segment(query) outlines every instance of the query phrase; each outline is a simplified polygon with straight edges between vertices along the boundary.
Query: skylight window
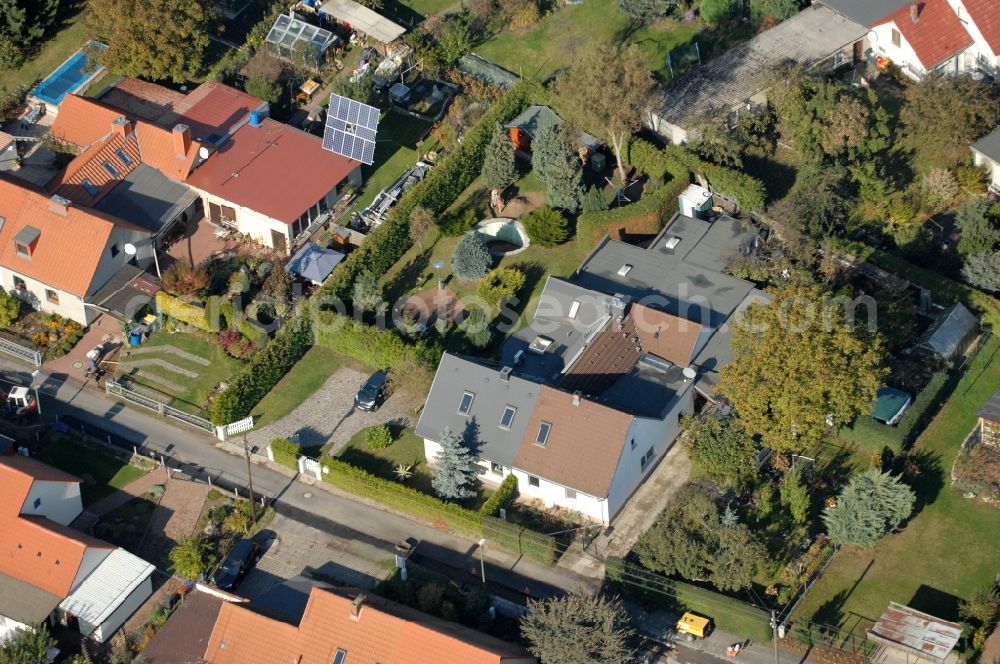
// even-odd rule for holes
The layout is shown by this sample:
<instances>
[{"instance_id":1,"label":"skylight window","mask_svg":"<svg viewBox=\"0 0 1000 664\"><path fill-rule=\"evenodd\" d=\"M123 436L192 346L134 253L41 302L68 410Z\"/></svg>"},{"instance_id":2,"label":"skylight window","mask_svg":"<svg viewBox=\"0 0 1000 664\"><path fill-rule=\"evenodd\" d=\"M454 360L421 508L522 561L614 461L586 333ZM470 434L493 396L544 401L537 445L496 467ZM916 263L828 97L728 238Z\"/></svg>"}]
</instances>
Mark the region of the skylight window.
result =
<instances>
[{"instance_id":1,"label":"skylight window","mask_svg":"<svg viewBox=\"0 0 1000 664\"><path fill-rule=\"evenodd\" d=\"M344 664L347 654L345 650L338 648L335 653L332 664Z\"/></svg>"},{"instance_id":2,"label":"skylight window","mask_svg":"<svg viewBox=\"0 0 1000 664\"><path fill-rule=\"evenodd\" d=\"M90 196L94 197L98 195L99 191L95 185L88 179L82 179L81 185Z\"/></svg>"},{"instance_id":3,"label":"skylight window","mask_svg":"<svg viewBox=\"0 0 1000 664\"><path fill-rule=\"evenodd\" d=\"M543 447L547 444L547 440L552 427L551 423L544 421L540 422L538 433L537 432L535 444Z\"/></svg>"},{"instance_id":4,"label":"skylight window","mask_svg":"<svg viewBox=\"0 0 1000 664\"><path fill-rule=\"evenodd\" d=\"M681 238L677 236L673 236L667 240L665 244L666 249L671 250L677 247L681 241Z\"/></svg>"},{"instance_id":5,"label":"skylight window","mask_svg":"<svg viewBox=\"0 0 1000 664\"><path fill-rule=\"evenodd\" d=\"M516 410L514 406L506 405L500 419L500 427L504 429L510 429Z\"/></svg>"},{"instance_id":6,"label":"skylight window","mask_svg":"<svg viewBox=\"0 0 1000 664\"><path fill-rule=\"evenodd\" d=\"M545 353L552 344L553 340L549 338L541 336L536 336L529 346L529 351L539 354Z\"/></svg>"},{"instance_id":7,"label":"skylight window","mask_svg":"<svg viewBox=\"0 0 1000 664\"><path fill-rule=\"evenodd\" d=\"M630 264L623 264L617 273L620 276L625 276L632 270L633 266Z\"/></svg>"},{"instance_id":8,"label":"skylight window","mask_svg":"<svg viewBox=\"0 0 1000 664\"><path fill-rule=\"evenodd\" d=\"M110 161L105 160L102 165L108 174L115 178L120 177L121 173Z\"/></svg>"},{"instance_id":9,"label":"skylight window","mask_svg":"<svg viewBox=\"0 0 1000 664\"><path fill-rule=\"evenodd\" d=\"M120 162L126 167L131 166L133 162L132 160L123 149L118 149L115 153Z\"/></svg>"},{"instance_id":10,"label":"skylight window","mask_svg":"<svg viewBox=\"0 0 1000 664\"><path fill-rule=\"evenodd\" d=\"M472 393L467 391L463 393L463 395L458 410L460 414L466 415L470 412L471 408L475 395Z\"/></svg>"},{"instance_id":11,"label":"skylight window","mask_svg":"<svg viewBox=\"0 0 1000 664\"><path fill-rule=\"evenodd\" d=\"M568 317L571 319L575 319L576 318L581 304L579 300L574 300L569 311Z\"/></svg>"}]
</instances>

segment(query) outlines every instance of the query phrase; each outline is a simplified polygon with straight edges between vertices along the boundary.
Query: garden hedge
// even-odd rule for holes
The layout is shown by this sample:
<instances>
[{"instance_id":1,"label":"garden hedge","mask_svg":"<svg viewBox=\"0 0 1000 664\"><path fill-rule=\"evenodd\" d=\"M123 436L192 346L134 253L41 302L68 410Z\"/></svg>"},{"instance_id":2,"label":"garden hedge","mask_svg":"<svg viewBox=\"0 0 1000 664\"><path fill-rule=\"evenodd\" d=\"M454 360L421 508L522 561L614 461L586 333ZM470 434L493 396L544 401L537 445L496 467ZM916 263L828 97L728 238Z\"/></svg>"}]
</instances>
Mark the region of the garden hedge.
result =
<instances>
[{"instance_id":1,"label":"garden hedge","mask_svg":"<svg viewBox=\"0 0 1000 664\"><path fill-rule=\"evenodd\" d=\"M558 541L553 537L536 532L519 525L490 516L482 517L483 535L491 543L502 547L514 553L528 557L544 565L551 566L555 564L559 557Z\"/></svg>"},{"instance_id":2,"label":"garden hedge","mask_svg":"<svg viewBox=\"0 0 1000 664\"><path fill-rule=\"evenodd\" d=\"M677 210L676 200L681 191L688 186L689 182L686 178L672 180L653 193L632 204L607 210L582 214L577 221L577 242L584 251L590 251L606 234L621 240L621 232L629 233L654 234L660 230Z\"/></svg>"},{"instance_id":3,"label":"garden hedge","mask_svg":"<svg viewBox=\"0 0 1000 664\"><path fill-rule=\"evenodd\" d=\"M313 314L314 343L331 349L338 353L352 357L374 368L384 369L396 364L409 352L414 352L392 329L379 330L377 327L358 322L351 318L331 311L318 311Z\"/></svg>"},{"instance_id":4,"label":"garden hedge","mask_svg":"<svg viewBox=\"0 0 1000 664\"><path fill-rule=\"evenodd\" d=\"M301 454L301 447L287 438L275 438L269 445L275 462L288 467L294 470L298 470L298 458Z\"/></svg>"},{"instance_id":5,"label":"garden hedge","mask_svg":"<svg viewBox=\"0 0 1000 664\"><path fill-rule=\"evenodd\" d=\"M716 627L728 632L758 643L767 643L772 637L769 615L763 610L731 597L647 571L635 564L610 555L606 560L606 579L621 590L626 595L658 605L678 615L690 611L711 618Z\"/></svg>"},{"instance_id":6,"label":"garden hedge","mask_svg":"<svg viewBox=\"0 0 1000 664\"><path fill-rule=\"evenodd\" d=\"M477 124L464 135L462 143L440 161L428 174L426 178L409 190L389 213L385 221L368 236L364 243L339 264L323 286L324 293L345 301L349 299L350 288L359 272L366 268L378 274L385 273L413 245L409 233L409 216L416 207L425 207L435 214L443 212L479 174L485 149L490 140L495 126L511 119L544 94L539 83L523 81L515 85L490 107Z\"/></svg>"},{"instance_id":7,"label":"garden hedge","mask_svg":"<svg viewBox=\"0 0 1000 664\"><path fill-rule=\"evenodd\" d=\"M252 355L250 359L209 406L210 420L216 425L223 425L240 419L250 414L251 410L281 379L307 351L313 339L307 319L294 319L287 324L258 352Z\"/></svg>"},{"instance_id":8,"label":"garden hedge","mask_svg":"<svg viewBox=\"0 0 1000 664\"><path fill-rule=\"evenodd\" d=\"M517 496L517 478L513 473L506 476L497 489L481 507L479 511L481 516L496 516L499 510L507 506Z\"/></svg>"},{"instance_id":9,"label":"garden hedge","mask_svg":"<svg viewBox=\"0 0 1000 664\"><path fill-rule=\"evenodd\" d=\"M179 321L206 332L214 332L208 310L204 306L187 302L160 290L156 292L155 299L156 307L159 314Z\"/></svg>"},{"instance_id":10,"label":"garden hedge","mask_svg":"<svg viewBox=\"0 0 1000 664\"><path fill-rule=\"evenodd\" d=\"M256 344L262 342L268 337L268 333L248 320L242 312L237 311L231 299L220 296L214 296L209 300L210 308L217 305L219 313L224 321L227 329L236 329L245 337Z\"/></svg>"}]
</instances>

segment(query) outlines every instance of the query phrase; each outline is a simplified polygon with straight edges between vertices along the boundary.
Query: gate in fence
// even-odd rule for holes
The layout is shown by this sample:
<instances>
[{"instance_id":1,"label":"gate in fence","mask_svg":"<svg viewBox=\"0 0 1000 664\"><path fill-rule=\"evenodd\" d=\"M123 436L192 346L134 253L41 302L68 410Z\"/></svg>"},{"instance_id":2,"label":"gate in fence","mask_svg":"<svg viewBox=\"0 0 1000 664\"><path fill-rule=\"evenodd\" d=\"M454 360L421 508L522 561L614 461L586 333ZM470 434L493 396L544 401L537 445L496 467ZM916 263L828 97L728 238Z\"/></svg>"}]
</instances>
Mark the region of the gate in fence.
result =
<instances>
[{"instance_id":1,"label":"gate in fence","mask_svg":"<svg viewBox=\"0 0 1000 664\"><path fill-rule=\"evenodd\" d=\"M215 433L215 427L209 420L183 411L129 389L117 382L109 379L105 385L107 394L154 411L163 416L168 417L211 433Z\"/></svg>"},{"instance_id":2,"label":"gate in fence","mask_svg":"<svg viewBox=\"0 0 1000 664\"><path fill-rule=\"evenodd\" d=\"M17 358L29 362L34 366L41 366L42 362L42 356L40 352L31 348L26 347L4 338L0 337L0 351Z\"/></svg>"}]
</instances>

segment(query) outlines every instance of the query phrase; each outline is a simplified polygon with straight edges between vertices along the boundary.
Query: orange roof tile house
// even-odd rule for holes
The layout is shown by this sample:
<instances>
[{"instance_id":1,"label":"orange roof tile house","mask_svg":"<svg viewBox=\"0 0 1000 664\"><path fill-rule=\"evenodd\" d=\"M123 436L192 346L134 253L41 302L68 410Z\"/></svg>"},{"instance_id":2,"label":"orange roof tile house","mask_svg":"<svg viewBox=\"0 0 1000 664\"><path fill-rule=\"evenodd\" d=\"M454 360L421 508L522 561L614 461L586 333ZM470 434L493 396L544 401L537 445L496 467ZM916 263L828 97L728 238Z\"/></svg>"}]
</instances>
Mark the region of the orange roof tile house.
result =
<instances>
[{"instance_id":1,"label":"orange roof tile house","mask_svg":"<svg viewBox=\"0 0 1000 664\"><path fill-rule=\"evenodd\" d=\"M22 627L47 621L78 624L82 634L101 642L107 640L118 628L151 594L153 566L122 549L67 527L82 511L78 478L26 457L0 456L0 620L0 642Z\"/></svg>"}]
</instances>

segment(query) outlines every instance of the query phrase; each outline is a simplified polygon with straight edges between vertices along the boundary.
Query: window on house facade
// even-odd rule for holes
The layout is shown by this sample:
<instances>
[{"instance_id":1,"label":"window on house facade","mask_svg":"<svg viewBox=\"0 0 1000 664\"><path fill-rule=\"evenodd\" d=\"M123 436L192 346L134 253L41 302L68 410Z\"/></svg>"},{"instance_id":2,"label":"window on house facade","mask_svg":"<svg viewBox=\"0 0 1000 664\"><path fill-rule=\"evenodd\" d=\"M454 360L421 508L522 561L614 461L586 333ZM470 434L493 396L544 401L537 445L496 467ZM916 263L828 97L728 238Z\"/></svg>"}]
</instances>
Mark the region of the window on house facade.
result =
<instances>
[{"instance_id":1,"label":"window on house facade","mask_svg":"<svg viewBox=\"0 0 1000 664\"><path fill-rule=\"evenodd\" d=\"M538 477L529 475L528 478L528 482L529 486L535 487L539 487L540 486L540 482Z\"/></svg>"},{"instance_id":2,"label":"window on house facade","mask_svg":"<svg viewBox=\"0 0 1000 664\"><path fill-rule=\"evenodd\" d=\"M491 472L495 474L502 475L504 470L503 466L494 462L491 462L490 465Z\"/></svg>"},{"instance_id":3,"label":"window on house facade","mask_svg":"<svg viewBox=\"0 0 1000 664\"><path fill-rule=\"evenodd\" d=\"M544 421L540 422L538 433L536 436L536 444L543 447L547 444L547 440L552 427L551 423Z\"/></svg>"},{"instance_id":4,"label":"window on house facade","mask_svg":"<svg viewBox=\"0 0 1000 664\"><path fill-rule=\"evenodd\" d=\"M574 489L566 488L565 491L565 495L566 499L573 500L577 499L577 493Z\"/></svg>"},{"instance_id":5,"label":"window on house facade","mask_svg":"<svg viewBox=\"0 0 1000 664\"><path fill-rule=\"evenodd\" d=\"M59 297L57 292L51 289L45 289L45 294L46 300L50 303L55 304L59 304Z\"/></svg>"},{"instance_id":6,"label":"window on house facade","mask_svg":"<svg viewBox=\"0 0 1000 664\"><path fill-rule=\"evenodd\" d=\"M641 470L645 470L654 458L655 454L654 448L650 447L641 459L640 464Z\"/></svg>"},{"instance_id":7,"label":"window on house facade","mask_svg":"<svg viewBox=\"0 0 1000 664\"><path fill-rule=\"evenodd\" d=\"M894 47L899 48L901 47L901 34L897 29L893 28L891 34L891 40Z\"/></svg>"},{"instance_id":8,"label":"window on house facade","mask_svg":"<svg viewBox=\"0 0 1000 664\"><path fill-rule=\"evenodd\" d=\"M21 277L13 276L13 285L15 290L23 291L26 290L26 283Z\"/></svg>"},{"instance_id":9,"label":"window on house facade","mask_svg":"<svg viewBox=\"0 0 1000 664\"><path fill-rule=\"evenodd\" d=\"M516 410L513 406L506 405L500 419L500 427L509 430L511 426Z\"/></svg>"},{"instance_id":10,"label":"window on house facade","mask_svg":"<svg viewBox=\"0 0 1000 664\"><path fill-rule=\"evenodd\" d=\"M461 414L466 415L470 412L471 408L475 395L472 393L468 391L464 392L457 411Z\"/></svg>"},{"instance_id":11,"label":"window on house facade","mask_svg":"<svg viewBox=\"0 0 1000 664\"><path fill-rule=\"evenodd\" d=\"M637 445L635 440L633 437L630 442L630 449L634 451L637 447Z\"/></svg>"}]
</instances>

